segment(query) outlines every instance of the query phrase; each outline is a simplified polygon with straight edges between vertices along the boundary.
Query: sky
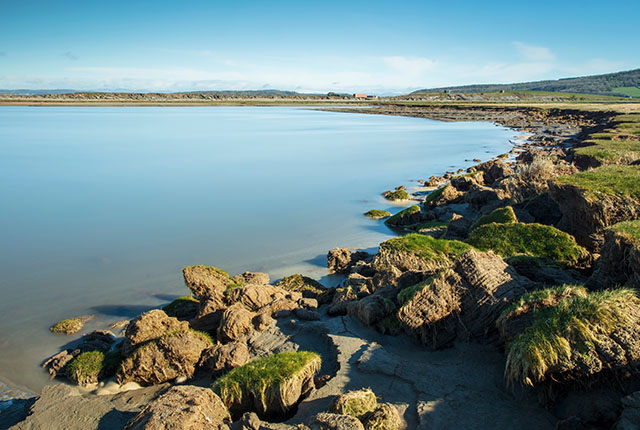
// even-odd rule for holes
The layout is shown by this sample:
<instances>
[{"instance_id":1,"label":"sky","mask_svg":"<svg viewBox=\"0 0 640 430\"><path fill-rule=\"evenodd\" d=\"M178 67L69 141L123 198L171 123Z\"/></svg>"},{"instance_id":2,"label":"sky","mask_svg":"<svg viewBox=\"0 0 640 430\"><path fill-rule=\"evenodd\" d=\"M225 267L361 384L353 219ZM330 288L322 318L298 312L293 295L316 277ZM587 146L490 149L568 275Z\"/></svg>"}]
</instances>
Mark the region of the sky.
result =
<instances>
[{"instance_id":1,"label":"sky","mask_svg":"<svg viewBox=\"0 0 640 430\"><path fill-rule=\"evenodd\" d=\"M509 83L598 74L640 68L640 1L545 1L530 2L496 1L335 1L287 0L182 1L0 0L0 89L45 89L163 91L276 89L318 93L334 92L363 92L382 95L400 94L424 88L481 83Z\"/></svg>"}]
</instances>

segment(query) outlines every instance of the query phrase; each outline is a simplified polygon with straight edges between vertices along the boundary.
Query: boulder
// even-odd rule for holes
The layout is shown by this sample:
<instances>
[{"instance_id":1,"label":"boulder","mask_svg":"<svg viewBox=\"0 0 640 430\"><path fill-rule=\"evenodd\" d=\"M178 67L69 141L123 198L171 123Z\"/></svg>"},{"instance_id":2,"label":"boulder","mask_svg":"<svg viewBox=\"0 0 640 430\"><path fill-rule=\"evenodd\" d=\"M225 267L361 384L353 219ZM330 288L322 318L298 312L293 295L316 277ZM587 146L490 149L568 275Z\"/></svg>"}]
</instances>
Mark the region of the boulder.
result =
<instances>
[{"instance_id":1,"label":"boulder","mask_svg":"<svg viewBox=\"0 0 640 430\"><path fill-rule=\"evenodd\" d=\"M207 296L211 296L215 292L222 293L226 290L230 280L227 273L216 267L199 265L189 266L183 268L183 275L185 283L196 299L200 300Z\"/></svg>"},{"instance_id":2,"label":"boulder","mask_svg":"<svg viewBox=\"0 0 640 430\"><path fill-rule=\"evenodd\" d=\"M48 371L52 379L58 376L64 376L65 367L75 356L80 354L79 350L73 351L75 350L64 350L56 354L45 360L42 366L44 368Z\"/></svg>"},{"instance_id":3,"label":"boulder","mask_svg":"<svg viewBox=\"0 0 640 430\"><path fill-rule=\"evenodd\" d=\"M355 309L357 318L364 324L368 326L373 326L394 312L397 309L392 301L377 294L366 297L358 301Z\"/></svg>"},{"instance_id":4,"label":"boulder","mask_svg":"<svg viewBox=\"0 0 640 430\"><path fill-rule=\"evenodd\" d=\"M444 238L448 240L463 240L467 238L470 229L473 224L471 220L455 213L448 225L445 233Z\"/></svg>"},{"instance_id":5,"label":"boulder","mask_svg":"<svg viewBox=\"0 0 640 430\"><path fill-rule=\"evenodd\" d=\"M174 331L148 342L134 351L129 357L123 360L116 375L117 380L121 385L131 381L146 385L157 384L173 380L179 377L185 377L190 378L194 373L196 366L200 360L203 350L211 346L211 342L202 334L189 329L181 331Z\"/></svg>"},{"instance_id":6,"label":"boulder","mask_svg":"<svg viewBox=\"0 0 640 430\"><path fill-rule=\"evenodd\" d=\"M256 272L244 272L243 274L239 274L232 277L232 279L240 283L245 284L270 284L270 279L268 273Z\"/></svg>"},{"instance_id":7,"label":"boulder","mask_svg":"<svg viewBox=\"0 0 640 430\"><path fill-rule=\"evenodd\" d=\"M227 307L227 304L225 303L223 293L219 292L215 292L200 300L197 316L188 322L195 329L213 333L219 327L224 311Z\"/></svg>"},{"instance_id":8,"label":"boulder","mask_svg":"<svg viewBox=\"0 0 640 430\"><path fill-rule=\"evenodd\" d=\"M387 403L382 403L377 406L375 410L365 415L365 416L362 420L365 430L399 430L404 428L404 422L397 408L393 404Z\"/></svg>"},{"instance_id":9,"label":"boulder","mask_svg":"<svg viewBox=\"0 0 640 430\"><path fill-rule=\"evenodd\" d=\"M359 261L366 260L371 256L367 253L362 251L351 252L348 248L335 248L337 249L330 250L327 255L327 265L330 271L338 273L344 273L349 271L353 265Z\"/></svg>"},{"instance_id":10,"label":"boulder","mask_svg":"<svg viewBox=\"0 0 640 430\"><path fill-rule=\"evenodd\" d=\"M363 424L356 418L349 416L323 412L311 417L306 423L310 430L364 430Z\"/></svg>"},{"instance_id":11,"label":"boulder","mask_svg":"<svg viewBox=\"0 0 640 430\"><path fill-rule=\"evenodd\" d=\"M200 308L200 302L196 299L190 296L184 296L176 299L161 309L170 317L175 317L181 320L190 320L196 317Z\"/></svg>"},{"instance_id":12,"label":"boulder","mask_svg":"<svg viewBox=\"0 0 640 430\"><path fill-rule=\"evenodd\" d=\"M272 325L275 324L275 319L267 313L258 313L253 319L253 323L255 330L261 332L265 330Z\"/></svg>"},{"instance_id":13,"label":"boulder","mask_svg":"<svg viewBox=\"0 0 640 430\"><path fill-rule=\"evenodd\" d=\"M209 348L204 351L201 356L199 366L209 372L214 376L237 367L244 366L249 360L249 350L245 342L234 341L224 345L220 344Z\"/></svg>"},{"instance_id":14,"label":"boulder","mask_svg":"<svg viewBox=\"0 0 640 430\"><path fill-rule=\"evenodd\" d=\"M596 261L592 275L586 282L587 288L594 289L603 289L619 285L627 285L640 291L640 245L636 239L615 229L609 229L605 232L604 243L601 250L600 258Z\"/></svg>"},{"instance_id":15,"label":"boulder","mask_svg":"<svg viewBox=\"0 0 640 430\"><path fill-rule=\"evenodd\" d=\"M349 304L357 299L356 295L350 287L345 288L337 289L334 295L331 303L327 309L328 314L333 316L338 315L346 315L348 311Z\"/></svg>"},{"instance_id":16,"label":"boulder","mask_svg":"<svg viewBox=\"0 0 640 430\"><path fill-rule=\"evenodd\" d=\"M250 284L243 287L236 288L227 296L230 303L239 303L251 311L258 311L270 306L274 301L288 299L294 297L298 298L297 294L301 297L301 293L289 292L281 288L266 284L260 285L254 284Z\"/></svg>"},{"instance_id":17,"label":"boulder","mask_svg":"<svg viewBox=\"0 0 640 430\"><path fill-rule=\"evenodd\" d=\"M341 415L345 415L361 419L368 413L373 412L377 406L377 401L375 393L370 389L364 388L360 390L349 391L343 394L336 396L332 401L329 407L328 412Z\"/></svg>"},{"instance_id":18,"label":"boulder","mask_svg":"<svg viewBox=\"0 0 640 430\"><path fill-rule=\"evenodd\" d=\"M219 397L209 389L195 386L174 386L147 406L127 425L126 430L190 430L207 429L216 430L225 428L231 422L229 412Z\"/></svg>"},{"instance_id":19,"label":"boulder","mask_svg":"<svg viewBox=\"0 0 640 430\"><path fill-rule=\"evenodd\" d=\"M490 185L506 177L510 176L514 173L513 169L502 160L500 159L495 159L476 165L469 169L470 171L474 172L478 171L483 173L483 181L485 185Z\"/></svg>"},{"instance_id":20,"label":"boulder","mask_svg":"<svg viewBox=\"0 0 640 430\"><path fill-rule=\"evenodd\" d=\"M217 335L219 340L222 342L228 342L242 339L248 335L254 330L253 321L254 313L250 312L240 304L235 304L224 311Z\"/></svg>"},{"instance_id":21,"label":"boulder","mask_svg":"<svg viewBox=\"0 0 640 430\"><path fill-rule=\"evenodd\" d=\"M306 298L314 298L316 299L327 290L322 284L311 278L299 274L295 274L284 278L275 285L278 287L288 291L293 291L302 293L302 296Z\"/></svg>"},{"instance_id":22,"label":"boulder","mask_svg":"<svg viewBox=\"0 0 640 430\"><path fill-rule=\"evenodd\" d=\"M251 412L246 412L248 413L243 414L241 418L232 425L232 430L261 430L261 425L262 423L259 417L255 413Z\"/></svg>"},{"instance_id":23,"label":"boulder","mask_svg":"<svg viewBox=\"0 0 640 430\"><path fill-rule=\"evenodd\" d=\"M297 318L301 320L311 321L315 321L320 320L320 314L316 311L303 308L298 308L294 310L294 313Z\"/></svg>"},{"instance_id":24,"label":"boulder","mask_svg":"<svg viewBox=\"0 0 640 430\"><path fill-rule=\"evenodd\" d=\"M170 317L160 310L155 309L140 315L131 321L128 325L125 332L125 338L122 344L122 352L125 356L130 354L140 345L151 340L156 339L171 331L183 331L189 329L189 324L174 317Z\"/></svg>"},{"instance_id":25,"label":"boulder","mask_svg":"<svg viewBox=\"0 0 640 430\"><path fill-rule=\"evenodd\" d=\"M469 191L473 186L478 185L484 185L484 175L481 171L459 176L451 178L451 184L456 190L461 191Z\"/></svg>"}]
</instances>

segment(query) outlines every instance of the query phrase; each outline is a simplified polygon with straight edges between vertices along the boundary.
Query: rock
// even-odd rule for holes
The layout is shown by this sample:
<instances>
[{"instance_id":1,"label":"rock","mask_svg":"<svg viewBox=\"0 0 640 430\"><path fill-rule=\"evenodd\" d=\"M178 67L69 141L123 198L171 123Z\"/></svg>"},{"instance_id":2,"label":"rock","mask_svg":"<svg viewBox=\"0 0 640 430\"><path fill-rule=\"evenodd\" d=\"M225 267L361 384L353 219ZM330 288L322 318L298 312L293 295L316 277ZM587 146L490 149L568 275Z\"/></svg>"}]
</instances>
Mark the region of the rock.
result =
<instances>
[{"instance_id":1,"label":"rock","mask_svg":"<svg viewBox=\"0 0 640 430\"><path fill-rule=\"evenodd\" d=\"M351 416L361 420L367 413L374 411L377 406L376 394L368 388L364 388L359 390L349 391L334 398L329 407L328 412L336 414Z\"/></svg>"},{"instance_id":2,"label":"rock","mask_svg":"<svg viewBox=\"0 0 640 430\"><path fill-rule=\"evenodd\" d=\"M580 276L572 276L575 272L566 271L558 264L551 260L539 257L517 256L506 259L507 262L518 274L527 278L534 282L549 286L567 284L579 284Z\"/></svg>"},{"instance_id":3,"label":"rock","mask_svg":"<svg viewBox=\"0 0 640 430\"><path fill-rule=\"evenodd\" d=\"M283 289L266 284L262 285L250 284L243 287L234 289L228 296L228 301L231 303L240 303L249 310L254 311L259 311L271 305L274 301L283 300L295 293L288 292Z\"/></svg>"},{"instance_id":4,"label":"rock","mask_svg":"<svg viewBox=\"0 0 640 430\"><path fill-rule=\"evenodd\" d=\"M636 240L613 229L609 229L605 232L604 243L602 247L600 257L595 264L593 273L584 286L591 289L603 289L619 285L626 285L640 291L640 248Z\"/></svg>"},{"instance_id":5,"label":"rock","mask_svg":"<svg viewBox=\"0 0 640 430\"><path fill-rule=\"evenodd\" d=\"M176 318L167 316L163 311L156 309L142 314L131 321L127 327L125 333L125 338L122 344L122 352L125 356L131 354L135 348L146 342L160 337L170 331L183 331L189 329L189 324Z\"/></svg>"},{"instance_id":6,"label":"rock","mask_svg":"<svg viewBox=\"0 0 640 430\"><path fill-rule=\"evenodd\" d=\"M276 284L276 287L282 288L288 291L294 291L302 293L302 296L306 298L314 298L316 299L327 290L322 284L311 278L299 274L295 274L284 278Z\"/></svg>"},{"instance_id":7,"label":"rock","mask_svg":"<svg viewBox=\"0 0 640 430\"><path fill-rule=\"evenodd\" d=\"M327 309L327 313L332 316L339 315L346 315L348 311L348 307L349 303L357 299L356 295L351 288L347 287L347 288L338 289L335 294L333 300Z\"/></svg>"},{"instance_id":8,"label":"rock","mask_svg":"<svg viewBox=\"0 0 640 430\"><path fill-rule=\"evenodd\" d=\"M302 298L297 301L298 305L306 309L317 309L318 307L318 302L316 299L310 298Z\"/></svg>"},{"instance_id":9,"label":"rock","mask_svg":"<svg viewBox=\"0 0 640 430\"><path fill-rule=\"evenodd\" d=\"M537 223L554 226L557 225L561 218L560 206L553 200L548 192L546 192L535 196L519 204L512 206L519 220L526 222ZM520 210L525 210L532 218L526 221L519 213Z\"/></svg>"},{"instance_id":10,"label":"rock","mask_svg":"<svg viewBox=\"0 0 640 430\"><path fill-rule=\"evenodd\" d=\"M396 308L393 302L379 295L371 295L362 299L357 302L356 315L359 320L364 324L368 326L373 326L394 312Z\"/></svg>"},{"instance_id":11,"label":"rock","mask_svg":"<svg viewBox=\"0 0 640 430\"><path fill-rule=\"evenodd\" d=\"M218 393L232 414L238 415L245 412L254 411L260 416L282 416L288 413L299 401L303 397L309 394L314 388L314 378L321 366L321 360L319 354L308 352L282 352L270 356L251 361L242 367L233 370L224 376L217 379L214 385L214 390Z\"/></svg>"},{"instance_id":12,"label":"rock","mask_svg":"<svg viewBox=\"0 0 640 430\"><path fill-rule=\"evenodd\" d=\"M200 333L188 329L181 331L174 331L148 342L136 350L126 359L122 362L116 376L117 381L122 384L133 381L145 385L157 384L173 380L179 377L190 378L194 373L196 366L199 362L203 351L211 346L210 340Z\"/></svg>"},{"instance_id":13,"label":"rock","mask_svg":"<svg viewBox=\"0 0 640 430\"><path fill-rule=\"evenodd\" d=\"M63 376L65 367L74 357L80 353L79 349L74 352L73 350L64 350L47 359L42 365L49 373L52 379L58 376Z\"/></svg>"},{"instance_id":14,"label":"rock","mask_svg":"<svg viewBox=\"0 0 640 430\"><path fill-rule=\"evenodd\" d=\"M83 335L81 342L76 348L83 352L91 351L95 351L95 350L107 353L111 348L116 338L114 334L110 331L101 330L97 330L90 333Z\"/></svg>"},{"instance_id":15,"label":"rock","mask_svg":"<svg viewBox=\"0 0 640 430\"><path fill-rule=\"evenodd\" d=\"M464 192L464 191L468 191L475 185L484 185L484 174L481 172L477 172L468 174L455 177L451 179L451 184L456 190Z\"/></svg>"},{"instance_id":16,"label":"rock","mask_svg":"<svg viewBox=\"0 0 640 430\"><path fill-rule=\"evenodd\" d=\"M36 400L34 397L24 399L20 398L3 401L0 401L0 429L7 429L25 420L29 412L29 410Z\"/></svg>"},{"instance_id":17,"label":"rock","mask_svg":"<svg viewBox=\"0 0 640 430\"><path fill-rule=\"evenodd\" d=\"M254 327L257 331L261 332L265 330L276 322L274 318L273 318L267 313L260 313L253 318L253 323Z\"/></svg>"},{"instance_id":18,"label":"rock","mask_svg":"<svg viewBox=\"0 0 640 430\"><path fill-rule=\"evenodd\" d=\"M251 359L266 357L282 352L294 352L298 350L298 345L292 341L291 336L284 334L277 325L273 325L263 332L255 332L248 338L247 343L249 350Z\"/></svg>"},{"instance_id":19,"label":"rock","mask_svg":"<svg viewBox=\"0 0 640 430\"><path fill-rule=\"evenodd\" d=\"M470 229L472 225L472 221L469 219L455 213L448 225L445 233L444 238L448 240L463 240L467 238Z\"/></svg>"},{"instance_id":20,"label":"rock","mask_svg":"<svg viewBox=\"0 0 640 430\"><path fill-rule=\"evenodd\" d=\"M311 417L305 424L312 430L364 430L363 424L356 418L349 416L323 412Z\"/></svg>"},{"instance_id":21,"label":"rock","mask_svg":"<svg viewBox=\"0 0 640 430\"><path fill-rule=\"evenodd\" d=\"M63 320L57 323L49 329L54 333L69 335L74 334L78 332L83 328L85 323L92 319L96 316L83 316L85 317L72 318Z\"/></svg>"},{"instance_id":22,"label":"rock","mask_svg":"<svg viewBox=\"0 0 640 430\"><path fill-rule=\"evenodd\" d=\"M439 188L428 195L425 201L425 208L440 206L453 203L460 202L465 194L450 185L446 185L443 187Z\"/></svg>"},{"instance_id":23,"label":"rock","mask_svg":"<svg viewBox=\"0 0 640 430\"><path fill-rule=\"evenodd\" d=\"M377 406L375 410L365 415L362 421L364 425L365 430L399 430L404 427L403 419L397 409L393 404L383 403Z\"/></svg>"},{"instance_id":24,"label":"rock","mask_svg":"<svg viewBox=\"0 0 640 430\"><path fill-rule=\"evenodd\" d=\"M214 376L237 367L244 366L249 360L249 350L246 343L237 341L222 345L216 345L205 350L201 356L199 366L209 372Z\"/></svg>"},{"instance_id":25,"label":"rock","mask_svg":"<svg viewBox=\"0 0 640 430\"><path fill-rule=\"evenodd\" d=\"M316 311L303 308L298 308L294 310L294 313L297 318L301 320L310 321L315 321L320 320L320 314Z\"/></svg>"},{"instance_id":26,"label":"rock","mask_svg":"<svg viewBox=\"0 0 640 430\"><path fill-rule=\"evenodd\" d=\"M215 292L224 293L229 283L229 275L225 272L218 268L210 266L197 265L195 266L188 266L183 268L183 275L185 283L196 299L201 300L208 296L213 296Z\"/></svg>"},{"instance_id":27,"label":"rock","mask_svg":"<svg viewBox=\"0 0 640 430\"><path fill-rule=\"evenodd\" d=\"M256 284L261 285L270 283L270 279L268 273L256 272L244 272L243 274L239 274L232 277L232 279L244 284Z\"/></svg>"},{"instance_id":28,"label":"rock","mask_svg":"<svg viewBox=\"0 0 640 430\"><path fill-rule=\"evenodd\" d=\"M492 205L497 206L506 196L504 191L484 186L475 186L464 195L464 202L470 204L472 208L479 209L485 206Z\"/></svg>"},{"instance_id":29,"label":"rock","mask_svg":"<svg viewBox=\"0 0 640 430\"><path fill-rule=\"evenodd\" d=\"M261 430L261 421L255 413L251 412L247 412L236 422L232 425L232 430Z\"/></svg>"},{"instance_id":30,"label":"rock","mask_svg":"<svg viewBox=\"0 0 640 430\"><path fill-rule=\"evenodd\" d=\"M224 312L228 305L225 303L223 293L219 292L216 292L211 295L205 297L200 301L198 314L188 323L195 329L210 332L216 331L219 326Z\"/></svg>"},{"instance_id":31,"label":"rock","mask_svg":"<svg viewBox=\"0 0 640 430\"><path fill-rule=\"evenodd\" d=\"M175 317L181 320L190 320L196 317L200 308L200 302L191 296L184 296L176 299L161 309L169 316Z\"/></svg>"},{"instance_id":32,"label":"rock","mask_svg":"<svg viewBox=\"0 0 640 430\"><path fill-rule=\"evenodd\" d=\"M143 409L127 426L126 430L166 430L181 429L188 430L207 429L216 430L221 429L223 425L231 422L229 412L219 397L209 389L195 386L174 386Z\"/></svg>"},{"instance_id":33,"label":"rock","mask_svg":"<svg viewBox=\"0 0 640 430\"><path fill-rule=\"evenodd\" d=\"M621 401L623 408L622 412L616 425L614 430L636 430L640 429L640 391L637 391L632 394L625 397Z\"/></svg>"},{"instance_id":34,"label":"rock","mask_svg":"<svg viewBox=\"0 0 640 430\"><path fill-rule=\"evenodd\" d=\"M489 161L488 161L472 167L468 170L474 171L478 171L483 172L483 176L484 184L490 185L506 177L510 176L515 172L505 163L500 159L494 159Z\"/></svg>"},{"instance_id":35,"label":"rock","mask_svg":"<svg viewBox=\"0 0 640 430\"><path fill-rule=\"evenodd\" d=\"M222 342L227 342L241 339L250 334L254 330L253 321L254 314L246 309L241 304L235 304L224 311L220 326L218 330L218 339Z\"/></svg>"},{"instance_id":36,"label":"rock","mask_svg":"<svg viewBox=\"0 0 640 430\"><path fill-rule=\"evenodd\" d=\"M362 251L357 251L353 253L348 248L335 248L337 249L330 250L327 255L327 265L330 271L338 273L344 273L349 271L353 265L359 261L366 260L371 256L367 253Z\"/></svg>"}]
</instances>

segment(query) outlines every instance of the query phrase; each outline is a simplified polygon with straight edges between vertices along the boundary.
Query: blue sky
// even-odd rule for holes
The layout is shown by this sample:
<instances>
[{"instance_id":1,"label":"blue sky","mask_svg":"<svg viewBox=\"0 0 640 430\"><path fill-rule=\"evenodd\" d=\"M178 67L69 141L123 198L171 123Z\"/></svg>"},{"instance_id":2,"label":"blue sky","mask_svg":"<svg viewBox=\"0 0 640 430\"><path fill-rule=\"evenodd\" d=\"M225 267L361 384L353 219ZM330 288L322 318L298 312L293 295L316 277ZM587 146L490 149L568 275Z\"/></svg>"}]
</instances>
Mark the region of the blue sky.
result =
<instances>
[{"instance_id":1,"label":"blue sky","mask_svg":"<svg viewBox=\"0 0 640 430\"><path fill-rule=\"evenodd\" d=\"M478 83L501 83L560 78L640 68L639 1L539 1L534 3L458 1L241 1L61 1L0 0L0 88L106 90L171 91L274 88L307 92L346 91L384 94L401 93L420 88Z\"/></svg>"}]
</instances>

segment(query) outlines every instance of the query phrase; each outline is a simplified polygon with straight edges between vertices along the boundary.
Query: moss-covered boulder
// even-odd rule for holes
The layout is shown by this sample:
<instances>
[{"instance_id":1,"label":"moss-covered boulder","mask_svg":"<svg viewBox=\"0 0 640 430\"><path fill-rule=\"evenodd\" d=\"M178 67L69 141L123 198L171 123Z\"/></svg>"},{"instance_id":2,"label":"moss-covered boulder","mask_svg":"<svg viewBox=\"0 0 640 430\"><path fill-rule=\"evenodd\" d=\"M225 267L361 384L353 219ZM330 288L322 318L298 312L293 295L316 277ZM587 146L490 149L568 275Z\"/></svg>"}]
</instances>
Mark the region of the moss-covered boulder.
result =
<instances>
[{"instance_id":1,"label":"moss-covered boulder","mask_svg":"<svg viewBox=\"0 0 640 430\"><path fill-rule=\"evenodd\" d=\"M186 330L190 327L187 322L180 322L177 318L171 317L161 310L155 309L142 314L131 321L128 325L125 331L125 338L122 344L122 351L124 355L128 355L139 346L151 340L159 338L169 332Z\"/></svg>"},{"instance_id":2,"label":"moss-covered boulder","mask_svg":"<svg viewBox=\"0 0 640 430\"><path fill-rule=\"evenodd\" d=\"M375 393L370 388L364 388L359 390L349 391L334 398L331 403L328 410L331 413L350 416L360 419L362 419L366 414L375 410L377 406L377 401Z\"/></svg>"},{"instance_id":3,"label":"moss-covered boulder","mask_svg":"<svg viewBox=\"0 0 640 430\"><path fill-rule=\"evenodd\" d=\"M396 226L416 224L416 223L420 222L420 207L417 205L412 205L396 214L385 220L385 224L389 226Z\"/></svg>"},{"instance_id":4,"label":"moss-covered boulder","mask_svg":"<svg viewBox=\"0 0 640 430\"><path fill-rule=\"evenodd\" d=\"M469 236L468 243L479 249L486 251L491 250L504 257L510 257L516 255L523 255L537 257L545 257L570 267L582 267L590 263L590 256L588 252L576 243L575 239L568 234L553 227L540 224L526 224L520 223L502 224L493 223L483 225L474 229Z\"/></svg>"},{"instance_id":5,"label":"moss-covered boulder","mask_svg":"<svg viewBox=\"0 0 640 430\"><path fill-rule=\"evenodd\" d=\"M311 417L307 420L306 425L310 430L364 430L364 427L361 421L354 417L350 416L331 413L326 412L322 412Z\"/></svg>"},{"instance_id":6,"label":"moss-covered boulder","mask_svg":"<svg viewBox=\"0 0 640 430\"><path fill-rule=\"evenodd\" d=\"M127 425L126 430L156 430L183 429L187 430L204 429L216 430L222 428L228 428L227 425L232 423L229 412L219 397L209 389L200 387L186 385L173 387L152 401Z\"/></svg>"},{"instance_id":7,"label":"moss-covered boulder","mask_svg":"<svg viewBox=\"0 0 640 430\"><path fill-rule=\"evenodd\" d=\"M558 203L562 216L558 228L571 234L575 237L578 243L598 252L604 241L604 230L608 227L623 221L634 220L640 218L640 166L618 166L605 166L571 175L561 176L549 183L549 191L553 199Z\"/></svg>"},{"instance_id":8,"label":"moss-covered boulder","mask_svg":"<svg viewBox=\"0 0 640 430\"><path fill-rule=\"evenodd\" d=\"M293 291L302 293L302 296L306 298L314 298L316 299L328 289L314 279L299 274L295 274L284 278L275 285L278 287L288 291Z\"/></svg>"},{"instance_id":9,"label":"moss-covered boulder","mask_svg":"<svg viewBox=\"0 0 640 430\"><path fill-rule=\"evenodd\" d=\"M222 292L226 291L229 285L234 283L229 276L229 274L221 269L211 266L195 265L182 268L185 283L195 298L201 300L208 296L215 295L215 292Z\"/></svg>"},{"instance_id":10,"label":"moss-covered boulder","mask_svg":"<svg viewBox=\"0 0 640 430\"><path fill-rule=\"evenodd\" d=\"M71 318L63 320L50 327L50 331L57 334L62 334L69 335L74 334L78 332L83 328L85 323L90 320L94 318L94 316L85 316L83 317Z\"/></svg>"},{"instance_id":11,"label":"moss-covered boulder","mask_svg":"<svg viewBox=\"0 0 640 430\"><path fill-rule=\"evenodd\" d=\"M515 324L525 327L506 347L507 357L505 375L508 382L532 385L549 379L554 381L585 379L606 369L627 372L636 372L640 363L640 301L633 289L613 289L594 292L588 292L582 288L571 286L531 292L525 295L505 311L498 322L499 326L509 327L514 325L513 319L520 321ZM507 333L513 334L516 330L508 329Z\"/></svg>"},{"instance_id":12,"label":"moss-covered boulder","mask_svg":"<svg viewBox=\"0 0 640 430\"><path fill-rule=\"evenodd\" d=\"M232 370L222 377L216 380L213 386L214 391L218 393L225 404L233 414L238 416L245 412L253 411L262 417L282 416L288 412L305 396L314 388L314 377L321 368L321 357L314 352L300 351L298 352L283 352L252 361L241 367Z\"/></svg>"},{"instance_id":13,"label":"moss-covered boulder","mask_svg":"<svg viewBox=\"0 0 640 430\"><path fill-rule=\"evenodd\" d=\"M384 210L373 209L368 211L363 215L369 218L376 219L381 219L389 217L393 214L385 210Z\"/></svg>"},{"instance_id":14,"label":"moss-covered boulder","mask_svg":"<svg viewBox=\"0 0 640 430\"><path fill-rule=\"evenodd\" d=\"M73 382L79 385L85 385L97 383L100 379L112 376L115 372L122 358L118 352L111 352L105 353L101 351L88 351L80 354L68 363L65 370L67 377Z\"/></svg>"},{"instance_id":15,"label":"moss-covered boulder","mask_svg":"<svg viewBox=\"0 0 640 430\"><path fill-rule=\"evenodd\" d=\"M397 189L393 191L387 191L383 193L383 196L388 200L394 201L403 200L407 200L412 199L410 195L405 189L401 188L402 189Z\"/></svg>"},{"instance_id":16,"label":"moss-covered boulder","mask_svg":"<svg viewBox=\"0 0 640 430\"><path fill-rule=\"evenodd\" d=\"M200 302L196 299L190 296L184 296L176 299L169 304L163 307L162 309L168 316L173 317L180 319L191 319L195 317L198 313L199 307Z\"/></svg>"},{"instance_id":17,"label":"moss-covered boulder","mask_svg":"<svg viewBox=\"0 0 640 430\"><path fill-rule=\"evenodd\" d=\"M609 227L605 232L604 244L601 249L600 257L596 262L593 274L587 281L586 285L592 289L600 289L609 288L618 285L626 285L640 291L640 220L622 222Z\"/></svg>"},{"instance_id":18,"label":"moss-covered boulder","mask_svg":"<svg viewBox=\"0 0 640 430\"><path fill-rule=\"evenodd\" d=\"M383 403L377 405L376 409L366 415L362 420L365 430L399 430L404 427L404 422L397 408L393 404L387 403Z\"/></svg>"},{"instance_id":19,"label":"moss-covered boulder","mask_svg":"<svg viewBox=\"0 0 640 430\"><path fill-rule=\"evenodd\" d=\"M116 377L119 383L136 382L146 386L171 381L179 377L191 378L204 350L212 346L212 340L207 334L188 329L169 332L159 338L149 341L140 346L120 364Z\"/></svg>"},{"instance_id":20,"label":"moss-covered boulder","mask_svg":"<svg viewBox=\"0 0 640 430\"><path fill-rule=\"evenodd\" d=\"M496 209L489 214L485 215L481 217L472 225L471 230L484 225L492 223L503 224L509 224L518 222L515 212L511 206Z\"/></svg>"}]
</instances>

